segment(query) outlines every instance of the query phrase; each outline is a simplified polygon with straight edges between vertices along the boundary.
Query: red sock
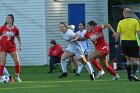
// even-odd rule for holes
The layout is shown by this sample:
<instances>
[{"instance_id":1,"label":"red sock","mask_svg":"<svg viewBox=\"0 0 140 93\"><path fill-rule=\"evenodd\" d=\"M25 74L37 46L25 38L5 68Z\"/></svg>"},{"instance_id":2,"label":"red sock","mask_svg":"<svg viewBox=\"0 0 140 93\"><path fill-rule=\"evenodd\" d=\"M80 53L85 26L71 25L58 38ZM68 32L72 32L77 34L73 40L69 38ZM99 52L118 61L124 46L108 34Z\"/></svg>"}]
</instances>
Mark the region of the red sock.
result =
<instances>
[{"instance_id":1,"label":"red sock","mask_svg":"<svg viewBox=\"0 0 140 93\"><path fill-rule=\"evenodd\" d=\"M19 75L20 71L20 64L16 64L15 67L16 76L17 75Z\"/></svg>"},{"instance_id":2,"label":"red sock","mask_svg":"<svg viewBox=\"0 0 140 93\"><path fill-rule=\"evenodd\" d=\"M95 60L91 63L100 71L102 71L102 67L100 65L97 60Z\"/></svg>"},{"instance_id":3,"label":"red sock","mask_svg":"<svg viewBox=\"0 0 140 93\"><path fill-rule=\"evenodd\" d=\"M116 73L110 65L108 65L107 70L111 75L116 76Z\"/></svg>"},{"instance_id":4,"label":"red sock","mask_svg":"<svg viewBox=\"0 0 140 93\"><path fill-rule=\"evenodd\" d=\"M0 76L4 75L3 74L4 66L2 65L0 65Z\"/></svg>"}]
</instances>

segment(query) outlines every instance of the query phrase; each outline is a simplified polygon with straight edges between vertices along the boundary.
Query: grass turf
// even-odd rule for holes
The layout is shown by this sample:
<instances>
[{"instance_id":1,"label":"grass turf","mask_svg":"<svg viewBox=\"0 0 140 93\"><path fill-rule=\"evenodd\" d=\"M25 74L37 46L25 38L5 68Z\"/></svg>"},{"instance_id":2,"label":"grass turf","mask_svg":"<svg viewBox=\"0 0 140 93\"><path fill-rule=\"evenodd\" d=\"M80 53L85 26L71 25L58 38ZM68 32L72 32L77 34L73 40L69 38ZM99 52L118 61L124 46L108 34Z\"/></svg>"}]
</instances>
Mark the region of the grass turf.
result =
<instances>
[{"instance_id":1,"label":"grass turf","mask_svg":"<svg viewBox=\"0 0 140 93\"><path fill-rule=\"evenodd\" d=\"M77 77L74 76L74 73L72 73L68 72L68 77L63 79L59 79L58 76L62 73L58 71L57 71L51 74L47 73L48 71L48 66L40 66L36 67L21 67L21 78L23 82L24 83L13 82L15 83L9 84L0 84L0 93L139 93L140 91L140 82L133 82L129 83L126 78L126 72L124 71L117 71L121 77L121 79L116 81L112 81L112 76L107 73L101 78L97 79L96 80L91 82L89 78L89 76L85 70L81 73L81 76ZM11 73L14 78L13 70L13 67L8 67L9 72ZM138 74L140 77L139 73Z\"/></svg>"}]
</instances>

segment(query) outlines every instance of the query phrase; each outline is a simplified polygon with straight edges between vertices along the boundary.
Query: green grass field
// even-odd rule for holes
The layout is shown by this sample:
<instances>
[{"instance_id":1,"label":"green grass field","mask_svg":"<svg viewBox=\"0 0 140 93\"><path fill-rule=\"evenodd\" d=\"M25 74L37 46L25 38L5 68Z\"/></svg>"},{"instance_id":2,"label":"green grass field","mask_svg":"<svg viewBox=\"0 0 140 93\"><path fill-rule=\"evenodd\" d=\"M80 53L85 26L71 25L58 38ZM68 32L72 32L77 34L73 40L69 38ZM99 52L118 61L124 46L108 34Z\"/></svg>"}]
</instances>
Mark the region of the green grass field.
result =
<instances>
[{"instance_id":1,"label":"green grass field","mask_svg":"<svg viewBox=\"0 0 140 93\"><path fill-rule=\"evenodd\" d=\"M73 73L68 72L68 77L63 79L59 79L58 76L59 76L61 72L57 71L52 74L48 74L48 66L41 66L37 67L21 67L21 76L23 83L14 82L13 84L0 84L0 93L139 93L140 91L140 82L133 82L129 83L126 78L126 72L124 71L116 71L120 74L121 78L120 80L116 81L112 81L112 76L107 73L101 78L97 79L96 80L91 82L89 78L89 76L85 70L82 72L80 77L75 77ZM11 73L14 78L14 74L13 67L8 67L9 72ZM138 75L140 76L139 72Z\"/></svg>"}]
</instances>

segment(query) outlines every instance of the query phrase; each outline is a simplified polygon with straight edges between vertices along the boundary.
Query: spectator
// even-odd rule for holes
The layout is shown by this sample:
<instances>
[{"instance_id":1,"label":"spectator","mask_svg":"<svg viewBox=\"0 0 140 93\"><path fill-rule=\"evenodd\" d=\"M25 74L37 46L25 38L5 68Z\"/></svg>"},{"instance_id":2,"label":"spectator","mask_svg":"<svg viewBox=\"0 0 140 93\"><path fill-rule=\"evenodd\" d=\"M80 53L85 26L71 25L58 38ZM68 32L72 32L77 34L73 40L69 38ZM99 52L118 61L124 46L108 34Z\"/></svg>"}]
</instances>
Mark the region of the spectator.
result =
<instances>
[{"instance_id":1,"label":"spectator","mask_svg":"<svg viewBox=\"0 0 140 93\"><path fill-rule=\"evenodd\" d=\"M50 56L50 71L47 73L52 73L54 69L54 64L57 63L62 63L60 61L62 53L63 53L62 50L61 46L58 44L57 44L55 40L51 40L50 42L50 46L51 46L49 50L48 56Z\"/></svg>"}]
</instances>

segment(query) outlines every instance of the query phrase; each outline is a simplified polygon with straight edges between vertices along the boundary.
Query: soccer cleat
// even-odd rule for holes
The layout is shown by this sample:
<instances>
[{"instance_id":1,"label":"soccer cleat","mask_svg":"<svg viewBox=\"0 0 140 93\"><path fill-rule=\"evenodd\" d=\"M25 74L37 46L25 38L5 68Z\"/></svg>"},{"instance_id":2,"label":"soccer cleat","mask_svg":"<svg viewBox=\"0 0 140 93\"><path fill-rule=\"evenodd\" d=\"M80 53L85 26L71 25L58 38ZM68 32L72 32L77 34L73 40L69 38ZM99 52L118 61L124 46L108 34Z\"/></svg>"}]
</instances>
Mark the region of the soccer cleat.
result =
<instances>
[{"instance_id":1,"label":"soccer cleat","mask_svg":"<svg viewBox=\"0 0 140 93\"><path fill-rule=\"evenodd\" d=\"M99 70L97 77L95 78L100 78L101 77L105 74L104 70L100 71Z\"/></svg>"},{"instance_id":2,"label":"soccer cleat","mask_svg":"<svg viewBox=\"0 0 140 93\"><path fill-rule=\"evenodd\" d=\"M8 82L13 83L14 81L14 79L10 76L9 75L10 81Z\"/></svg>"},{"instance_id":3,"label":"soccer cleat","mask_svg":"<svg viewBox=\"0 0 140 93\"><path fill-rule=\"evenodd\" d=\"M132 76L133 81L140 81L136 75L132 75L131 78Z\"/></svg>"},{"instance_id":4,"label":"soccer cleat","mask_svg":"<svg viewBox=\"0 0 140 93\"><path fill-rule=\"evenodd\" d=\"M91 81L95 80L94 74L91 74L90 77Z\"/></svg>"},{"instance_id":5,"label":"soccer cleat","mask_svg":"<svg viewBox=\"0 0 140 93\"><path fill-rule=\"evenodd\" d=\"M67 77L67 73L63 73L58 77L60 78Z\"/></svg>"},{"instance_id":6,"label":"soccer cleat","mask_svg":"<svg viewBox=\"0 0 140 93\"><path fill-rule=\"evenodd\" d=\"M118 80L120 77L117 73L116 76L114 76L112 80Z\"/></svg>"},{"instance_id":7,"label":"soccer cleat","mask_svg":"<svg viewBox=\"0 0 140 93\"><path fill-rule=\"evenodd\" d=\"M17 77L15 79L18 81L16 82L22 83L21 78L20 80L19 76L15 76Z\"/></svg>"},{"instance_id":8,"label":"soccer cleat","mask_svg":"<svg viewBox=\"0 0 140 93\"><path fill-rule=\"evenodd\" d=\"M78 73L76 73L75 76L80 76L80 74Z\"/></svg>"}]
</instances>

